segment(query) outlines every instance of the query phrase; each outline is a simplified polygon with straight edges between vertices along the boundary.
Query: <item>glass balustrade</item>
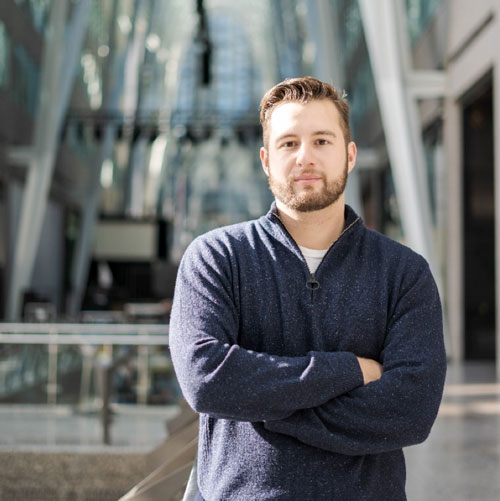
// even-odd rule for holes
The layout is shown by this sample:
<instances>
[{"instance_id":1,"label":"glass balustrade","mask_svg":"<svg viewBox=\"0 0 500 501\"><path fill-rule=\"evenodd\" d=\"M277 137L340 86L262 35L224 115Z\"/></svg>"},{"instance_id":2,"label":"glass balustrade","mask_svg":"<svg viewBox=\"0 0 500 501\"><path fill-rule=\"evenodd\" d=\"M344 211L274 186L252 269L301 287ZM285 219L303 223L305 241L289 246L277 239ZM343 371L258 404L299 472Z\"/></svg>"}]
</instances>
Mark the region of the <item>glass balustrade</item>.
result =
<instances>
[{"instance_id":1,"label":"glass balustrade","mask_svg":"<svg viewBox=\"0 0 500 501\"><path fill-rule=\"evenodd\" d=\"M173 371L168 349L168 326L153 324L23 324L0 324L0 403L53 404L69 404L91 407L101 406L102 369L112 367L111 401L119 403L164 404L175 403L180 394Z\"/></svg>"}]
</instances>

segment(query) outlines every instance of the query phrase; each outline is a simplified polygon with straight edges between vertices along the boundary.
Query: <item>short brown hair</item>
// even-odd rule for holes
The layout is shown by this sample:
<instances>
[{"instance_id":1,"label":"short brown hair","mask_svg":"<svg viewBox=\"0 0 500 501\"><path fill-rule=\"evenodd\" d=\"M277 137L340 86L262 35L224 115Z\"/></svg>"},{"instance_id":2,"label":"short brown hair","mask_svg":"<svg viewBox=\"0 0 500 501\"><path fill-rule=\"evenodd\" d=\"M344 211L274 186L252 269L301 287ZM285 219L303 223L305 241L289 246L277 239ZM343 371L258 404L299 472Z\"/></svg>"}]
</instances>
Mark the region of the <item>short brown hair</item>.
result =
<instances>
[{"instance_id":1,"label":"short brown hair","mask_svg":"<svg viewBox=\"0 0 500 501\"><path fill-rule=\"evenodd\" d=\"M280 104L284 102L293 101L305 104L314 100L328 99L335 105L340 115L341 125L346 145L351 141L351 131L349 121L349 106L342 93L342 95L331 85L309 76L284 80L267 91L261 101L260 108L260 122L262 126L264 147L267 149L269 136L268 127L269 121L273 110Z\"/></svg>"}]
</instances>

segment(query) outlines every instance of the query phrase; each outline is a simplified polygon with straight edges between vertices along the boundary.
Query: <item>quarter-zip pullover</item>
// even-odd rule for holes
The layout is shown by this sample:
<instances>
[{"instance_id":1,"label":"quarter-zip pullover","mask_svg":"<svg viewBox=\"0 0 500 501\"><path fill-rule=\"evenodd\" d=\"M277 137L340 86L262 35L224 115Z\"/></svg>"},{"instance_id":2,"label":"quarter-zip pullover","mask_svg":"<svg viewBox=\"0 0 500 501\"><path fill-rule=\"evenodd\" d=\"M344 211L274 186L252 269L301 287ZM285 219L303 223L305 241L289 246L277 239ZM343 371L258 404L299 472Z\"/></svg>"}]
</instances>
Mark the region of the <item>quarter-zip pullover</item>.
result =
<instances>
[{"instance_id":1,"label":"quarter-zip pullover","mask_svg":"<svg viewBox=\"0 0 500 501\"><path fill-rule=\"evenodd\" d=\"M446 363L443 343L441 306L435 284L426 261L409 249L365 227L353 210L346 206L345 229L326 254L313 276L300 250L275 214L274 204L268 214L257 220L218 229L197 238L187 249L179 269L170 326L170 348L177 376L187 402L200 414L200 435L198 461L199 486L204 500L405 500L405 466L402 448L425 440L435 419L442 394ZM365 386L356 355L377 360L385 367L382 379Z\"/></svg>"}]
</instances>

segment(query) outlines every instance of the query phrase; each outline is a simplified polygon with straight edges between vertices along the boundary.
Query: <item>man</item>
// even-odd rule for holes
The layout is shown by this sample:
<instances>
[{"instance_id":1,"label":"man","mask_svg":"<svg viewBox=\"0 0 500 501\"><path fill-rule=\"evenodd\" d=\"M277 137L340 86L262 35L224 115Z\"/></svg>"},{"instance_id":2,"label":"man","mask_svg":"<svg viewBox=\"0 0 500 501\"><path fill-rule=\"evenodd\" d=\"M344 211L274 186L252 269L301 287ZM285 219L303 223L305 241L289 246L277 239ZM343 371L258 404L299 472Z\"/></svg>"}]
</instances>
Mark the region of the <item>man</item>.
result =
<instances>
[{"instance_id":1,"label":"man","mask_svg":"<svg viewBox=\"0 0 500 501\"><path fill-rule=\"evenodd\" d=\"M442 331L442 313L437 290L426 261L411 250L367 228L343 199L347 176L356 163L356 146L351 140L348 105L332 86L309 77L287 80L269 90L260 104L264 146L261 150L261 162L276 200L268 214L257 220L218 229L196 239L186 251L179 269L170 327L170 347L177 376L186 399L200 415L198 482L202 500L405 500L405 464L402 448L425 440L436 416L442 393L446 363Z\"/></svg>"}]
</instances>

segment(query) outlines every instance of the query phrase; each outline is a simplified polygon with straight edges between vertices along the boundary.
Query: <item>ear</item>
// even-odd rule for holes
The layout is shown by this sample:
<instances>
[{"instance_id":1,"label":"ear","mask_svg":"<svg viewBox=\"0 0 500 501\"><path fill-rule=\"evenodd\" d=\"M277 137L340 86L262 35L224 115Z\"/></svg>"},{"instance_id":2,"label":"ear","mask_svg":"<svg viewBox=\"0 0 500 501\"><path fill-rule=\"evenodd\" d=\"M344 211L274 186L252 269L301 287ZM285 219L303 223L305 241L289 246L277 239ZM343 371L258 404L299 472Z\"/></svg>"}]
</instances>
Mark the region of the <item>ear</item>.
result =
<instances>
[{"instance_id":1,"label":"ear","mask_svg":"<svg viewBox=\"0 0 500 501\"><path fill-rule=\"evenodd\" d=\"M261 147L260 150L260 158L262 167L267 177L268 175L269 177L269 167L268 154L267 150L263 147Z\"/></svg>"},{"instance_id":2,"label":"ear","mask_svg":"<svg viewBox=\"0 0 500 501\"><path fill-rule=\"evenodd\" d=\"M354 167L356 162L357 153L357 149L356 145L352 140L347 146L347 154L348 172L350 173Z\"/></svg>"}]
</instances>

